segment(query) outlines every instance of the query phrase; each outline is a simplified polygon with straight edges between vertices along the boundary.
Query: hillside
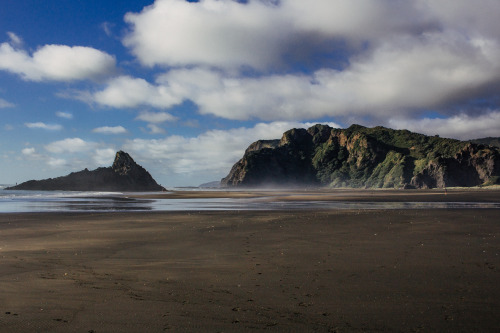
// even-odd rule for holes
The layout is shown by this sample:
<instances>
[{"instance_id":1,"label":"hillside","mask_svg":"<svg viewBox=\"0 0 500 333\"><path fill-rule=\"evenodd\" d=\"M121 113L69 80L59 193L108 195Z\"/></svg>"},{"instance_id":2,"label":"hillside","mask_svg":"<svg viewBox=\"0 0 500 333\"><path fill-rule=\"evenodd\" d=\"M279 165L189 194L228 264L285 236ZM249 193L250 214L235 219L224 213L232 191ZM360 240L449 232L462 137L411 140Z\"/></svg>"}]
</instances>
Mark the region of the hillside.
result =
<instances>
[{"instance_id":1,"label":"hillside","mask_svg":"<svg viewBox=\"0 0 500 333\"><path fill-rule=\"evenodd\" d=\"M80 191L160 191L164 189L152 177L143 167L139 165L126 152L120 151L116 153L114 162L111 167L103 168L99 168L92 171L85 169L81 171L71 173L65 176L40 180L31 180L12 187L6 188L8 190L57 190Z\"/></svg>"},{"instance_id":2,"label":"hillside","mask_svg":"<svg viewBox=\"0 0 500 333\"><path fill-rule=\"evenodd\" d=\"M472 140L470 140L470 142L478 144L488 145L500 148L500 137L485 137L487 138L483 138Z\"/></svg>"},{"instance_id":3,"label":"hillside","mask_svg":"<svg viewBox=\"0 0 500 333\"><path fill-rule=\"evenodd\" d=\"M228 175L221 182L223 186L281 186L306 185L338 187L371 188L441 188L445 187L486 185L499 183L500 175L500 153L497 148L474 143L419 134L404 130L394 130L382 127L367 128L359 125L353 125L346 129L335 129L325 125L316 125L308 129L293 129L285 132L280 140L257 141L247 149L242 159L235 164Z\"/></svg>"}]
</instances>

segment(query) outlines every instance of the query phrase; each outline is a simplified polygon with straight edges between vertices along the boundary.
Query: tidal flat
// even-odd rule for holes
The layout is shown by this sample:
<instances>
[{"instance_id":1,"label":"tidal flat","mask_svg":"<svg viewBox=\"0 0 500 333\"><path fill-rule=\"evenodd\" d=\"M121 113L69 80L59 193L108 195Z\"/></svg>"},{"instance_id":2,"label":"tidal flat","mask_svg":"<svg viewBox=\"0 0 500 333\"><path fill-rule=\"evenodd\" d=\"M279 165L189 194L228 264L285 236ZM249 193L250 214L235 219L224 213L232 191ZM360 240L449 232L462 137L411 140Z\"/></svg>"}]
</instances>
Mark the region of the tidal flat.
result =
<instances>
[{"instance_id":1,"label":"tidal flat","mask_svg":"<svg viewBox=\"0 0 500 333\"><path fill-rule=\"evenodd\" d=\"M0 214L0 332L244 332L264 330L279 332L418 332L496 332L500 326L500 209L476 208L470 209L326 209L193 211L13 213ZM500 202L500 192L496 190L450 190L446 194L441 191L391 191L275 192L268 200L327 200L349 200L427 202L443 200L453 202ZM179 198L221 195L220 191L209 192L180 192L165 194ZM255 192L228 192L222 196L254 196Z\"/></svg>"}]
</instances>

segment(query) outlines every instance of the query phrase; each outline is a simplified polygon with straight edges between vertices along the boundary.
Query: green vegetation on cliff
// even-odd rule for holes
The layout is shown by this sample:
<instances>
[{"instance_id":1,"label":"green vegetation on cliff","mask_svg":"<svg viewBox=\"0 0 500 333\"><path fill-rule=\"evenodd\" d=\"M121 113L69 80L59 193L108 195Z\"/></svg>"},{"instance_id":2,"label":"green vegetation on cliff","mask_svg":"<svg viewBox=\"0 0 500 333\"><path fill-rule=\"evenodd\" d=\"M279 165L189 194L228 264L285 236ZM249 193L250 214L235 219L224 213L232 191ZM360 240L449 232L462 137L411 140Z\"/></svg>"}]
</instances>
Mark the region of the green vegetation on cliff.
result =
<instances>
[{"instance_id":1,"label":"green vegetation on cliff","mask_svg":"<svg viewBox=\"0 0 500 333\"><path fill-rule=\"evenodd\" d=\"M498 183L500 172L500 152L494 147L435 136L428 136L404 130L394 130L382 127L367 128L359 125L353 125L346 129L335 129L325 125L316 125L308 129L293 129L284 133L281 141L265 145L254 143L241 160L236 163L227 177L222 180L223 186L233 186L290 185L299 184L326 185L334 187L390 188L428 188L452 186L474 186Z\"/></svg>"},{"instance_id":2,"label":"green vegetation on cliff","mask_svg":"<svg viewBox=\"0 0 500 333\"><path fill-rule=\"evenodd\" d=\"M500 148L500 137L488 137L484 138L472 140L470 141L473 143L487 145L493 146L499 148Z\"/></svg>"}]
</instances>

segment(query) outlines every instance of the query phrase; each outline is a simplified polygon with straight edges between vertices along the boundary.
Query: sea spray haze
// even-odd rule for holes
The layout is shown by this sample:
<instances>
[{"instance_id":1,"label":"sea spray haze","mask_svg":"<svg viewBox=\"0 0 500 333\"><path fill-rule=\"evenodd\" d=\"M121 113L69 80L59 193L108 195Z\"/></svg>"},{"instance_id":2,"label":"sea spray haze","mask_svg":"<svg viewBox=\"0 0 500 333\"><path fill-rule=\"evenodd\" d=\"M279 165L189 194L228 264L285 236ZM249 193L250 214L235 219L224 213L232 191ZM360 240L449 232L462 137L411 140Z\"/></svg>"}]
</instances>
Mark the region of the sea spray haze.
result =
<instances>
[{"instance_id":1,"label":"sea spray haze","mask_svg":"<svg viewBox=\"0 0 500 333\"><path fill-rule=\"evenodd\" d=\"M284 133L281 140L258 141L250 146L241 160L234 165L228 176L222 179L222 186L279 186L302 185L365 188L437 188L461 186L465 187L498 184L500 180L500 151L496 147L469 142L424 135L404 130L397 130L381 127L368 128L358 125L353 125L346 129L337 129L324 125L316 125L306 129L292 129Z\"/></svg>"}]
</instances>

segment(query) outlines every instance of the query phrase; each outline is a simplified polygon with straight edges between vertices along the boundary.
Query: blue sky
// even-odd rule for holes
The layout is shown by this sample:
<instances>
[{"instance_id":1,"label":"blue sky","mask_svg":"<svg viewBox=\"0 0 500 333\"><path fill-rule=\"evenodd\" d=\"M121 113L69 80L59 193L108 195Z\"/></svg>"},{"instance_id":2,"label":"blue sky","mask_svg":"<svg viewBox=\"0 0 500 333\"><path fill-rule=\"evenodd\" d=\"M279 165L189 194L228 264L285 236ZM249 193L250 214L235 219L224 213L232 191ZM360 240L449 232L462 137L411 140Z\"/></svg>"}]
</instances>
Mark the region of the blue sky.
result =
<instances>
[{"instance_id":1,"label":"blue sky","mask_svg":"<svg viewBox=\"0 0 500 333\"><path fill-rule=\"evenodd\" d=\"M346 127L353 123L407 129L426 134L465 139L500 135L500 24L497 18L500 2L496 0L368 0L364 1L336 0L251 0L247 1L215 0L191 1L177 0L123 1L3 0L0 9L0 184L58 176L83 169L111 165L116 150L126 150L164 186L195 185L224 177L250 143L258 139L279 138L286 129L326 122L335 127Z\"/></svg>"}]
</instances>

